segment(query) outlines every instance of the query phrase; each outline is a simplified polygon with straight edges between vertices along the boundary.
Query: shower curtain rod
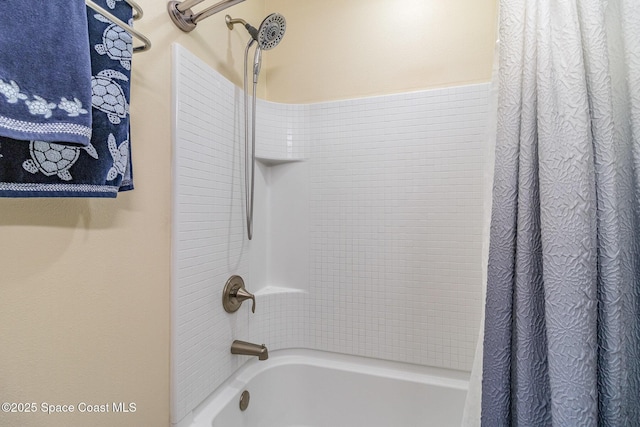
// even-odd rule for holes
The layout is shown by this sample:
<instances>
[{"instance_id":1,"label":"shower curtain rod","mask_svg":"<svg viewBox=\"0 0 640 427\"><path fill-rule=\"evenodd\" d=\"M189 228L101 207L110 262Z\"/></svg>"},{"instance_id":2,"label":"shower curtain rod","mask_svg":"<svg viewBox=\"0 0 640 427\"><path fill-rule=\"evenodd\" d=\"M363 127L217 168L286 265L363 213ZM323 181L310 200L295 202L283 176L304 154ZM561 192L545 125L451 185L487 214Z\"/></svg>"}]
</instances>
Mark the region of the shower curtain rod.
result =
<instances>
[{"instance_id":1,"label":"shower curtain rod","mask_svg":"<svg viewBox=\"0 0 640 427\"><path fill-rule=\"evenodd\" d=\"M139 40L143 42L142 46L133 47L133 53L148 51L151 47L151 41L144 35L118 18L114 15L91 0L85 0L87 6L104 16ZM134 12L133 17L134 21L140 19L143 15L143 10L134 0L125 0L133 9Z\"/></svg>"},{"instance_id":2,"label":"shower curtain rod","mask_svg":"<svg viewBox=\"0 0 640 427\"><path fill-rule=\"evenodd\" d=\"M223 0L198 13L194 14L191 8L196 5L203 2L205 0L187 0L183 1L168 1L168 12L174 24L184 32L189 32L195 29L198 22L212 15L244 1L246 0Z\"/></svg>"}]
</instances>

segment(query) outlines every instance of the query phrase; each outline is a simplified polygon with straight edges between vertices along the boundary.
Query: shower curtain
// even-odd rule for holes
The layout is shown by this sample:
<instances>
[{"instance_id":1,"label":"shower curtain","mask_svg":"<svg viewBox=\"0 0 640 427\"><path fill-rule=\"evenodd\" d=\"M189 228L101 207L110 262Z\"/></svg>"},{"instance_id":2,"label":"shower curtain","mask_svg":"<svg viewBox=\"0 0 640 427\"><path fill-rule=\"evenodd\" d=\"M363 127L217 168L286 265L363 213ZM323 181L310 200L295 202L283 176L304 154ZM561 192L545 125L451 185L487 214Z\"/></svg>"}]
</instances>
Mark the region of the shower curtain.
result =
<instances>
[{"instance_id":1,"label":"shower curtain","mask_svg":"<svg viewBox=\"0 0 640 427\"><path fill-rule=\"evenodd\" d=\"M640 0L501 0L498 122L487 286L482 391L482 425L487 427L508 426L640 426Z\"/></svg>"}]
</instances>

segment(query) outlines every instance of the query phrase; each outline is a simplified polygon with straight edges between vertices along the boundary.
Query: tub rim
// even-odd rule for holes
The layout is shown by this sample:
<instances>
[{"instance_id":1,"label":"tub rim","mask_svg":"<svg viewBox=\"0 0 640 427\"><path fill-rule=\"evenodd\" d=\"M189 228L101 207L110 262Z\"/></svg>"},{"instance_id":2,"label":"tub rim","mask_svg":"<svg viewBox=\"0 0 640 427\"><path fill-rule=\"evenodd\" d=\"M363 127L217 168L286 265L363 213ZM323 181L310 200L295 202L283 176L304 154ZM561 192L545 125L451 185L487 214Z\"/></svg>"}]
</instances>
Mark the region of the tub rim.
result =
<instances>
[{"instance_id":1,"label":"tub rim","mask_svg":"<svg viewBox=\"0 0 640 427\"><path fill-rule=\"evenodd\" d=\"M284 366L310 366L366 375L382 378L398 380L468 391L470 372L371 358L364 356L358 356L307 349L285 349L270 351L268 361L258 361L256 357L249 360L241 366L189 414L172 426L179 427L210 427L213 419L231 401L244 390L251 379L266 371Z\"/></svg>"}]
</instances>

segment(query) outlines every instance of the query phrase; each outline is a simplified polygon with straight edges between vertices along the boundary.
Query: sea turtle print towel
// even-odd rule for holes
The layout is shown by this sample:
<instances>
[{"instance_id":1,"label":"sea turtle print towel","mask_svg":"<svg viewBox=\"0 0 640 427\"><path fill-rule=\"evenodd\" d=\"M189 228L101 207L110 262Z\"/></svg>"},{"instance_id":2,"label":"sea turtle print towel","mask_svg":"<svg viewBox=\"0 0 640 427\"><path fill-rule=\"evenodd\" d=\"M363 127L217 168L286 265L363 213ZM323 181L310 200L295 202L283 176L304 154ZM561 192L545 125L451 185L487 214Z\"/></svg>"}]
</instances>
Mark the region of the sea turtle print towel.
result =
<instances>
[{"instance_id":1,"label":"sea turtle print towel","mask_svg":"<svg viewBox=\"0 0 640 427\"><path fill-rule=\"evenodd\" d=\"M71 96L59 102L69 114L89 115L91 120L91 137L87 144L83 145L35 138L18 140L0 136L0 197L116 197L118 192L133 189L129 117L130 77L132 53L132 39L129 34L90 8L86 8L84 19L88 28L88 39L87 48L91 66L86 77L89 92L88 101L80 101ZM98 5L109 9L124 22L131 22L132 9L125 1L97 0ZM22 90L11 89L11 101L22 102L32 99L21 100ZM51 107L51 114L62 107L49 102L46 108ZM66 65L70 68L74 61L69 61Z\"/></svg>"},{"instance_id":2,"label":"sea turtle print towel","mask_svg":"<svg viewBox=\"0 0 640 427\"><path fill-rule=\"evenodd\" d=\"M63 6L56 2L5 0L0 3L0 136L21 140L41 140L49 142L68 142L86 146L90 143L91 129L90 55L87 22L84 1L65 2Z\"/></svg>"}]
</instances>

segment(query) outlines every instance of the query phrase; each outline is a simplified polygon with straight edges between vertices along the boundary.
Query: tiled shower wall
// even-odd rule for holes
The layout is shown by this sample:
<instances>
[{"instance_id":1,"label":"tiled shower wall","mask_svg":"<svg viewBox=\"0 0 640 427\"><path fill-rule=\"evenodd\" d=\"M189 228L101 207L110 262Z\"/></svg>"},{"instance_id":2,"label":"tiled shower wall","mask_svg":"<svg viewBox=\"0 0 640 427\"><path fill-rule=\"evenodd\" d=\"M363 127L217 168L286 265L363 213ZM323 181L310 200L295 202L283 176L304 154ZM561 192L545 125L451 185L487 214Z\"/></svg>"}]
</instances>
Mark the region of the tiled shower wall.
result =
<instances>
[{"instance_id":1,"label":"tiled shower wall","mask_svg":"<svg viewBox=\"0 0 640 427\"><path fill-rule=\"evenodd\" d=\"M311 216L309 345L317 349L455 369L470 370L477 336L481 304L482 188L485 160L485 134L489 84L475 85L311 105L308 115L311 119L310 190Z\"/></svg>"},{"instance_id":2,"label":"tiled shower wall","mask_svg":"<svg viewBox=\"0 0 640 427\"><path fill-rule=\"evenodd\" d=\"M248 359L228 354L233 338L268 344L269 349L303 347L469 371L478 329L481 302L482 190L484 167L484 129L487 116L488 84L308 105L287 105L258 101L258 156L266 159L265 174L306 177L307 193L273 207L268 196L257 196L257 216L266 205L272 225L263 220L252 243L247 241L243 231L242 144L242 92L181 46L174 47L175 140L172 380L172 422L185 421L188 414ZM269 275L256 270L266 259L283 264L287 256L274 256L260 239L277 240L283 236L270 236L276 228L290 234L286 249L308 255L308 270L302 283L269 283ZM242 274L251 291L258 290L256 315L251 315L246 303L237 314L223 312L220 299L223 285L231 274ZM279 226L275 208L290 210L303 204L309 217ZM259 193L288 195L286 183L259 177ZM292 292L276 293L269 286L297 288ZM269 266L270 270L287 271L288 265ZM277 161L303 160L292 164Z\"/></svg>"},{"instance_id":3,"label":"tiled shower wall","mask_svg":"<svg viewBox=\"0 0 640 427\"><path fill-rule=\"evenodd\" d=\"M171 416L173 424L186 423L190 412L195 408L249 358L230 354L230 345L234 339L268 344L270 350L303 345L306 319L304 308L307 304L307 294L299 292L275 293L265 289L256 294L257 304L256 314L251 313L249 303L243 305L236 313L228 314L223 309L221 300L223 287L230 275L241 275L250 291L255 292L254 282L258 279L251 272L256 239L250 243L245 236L244 215L241 124L242 116L241 91L180 45L174 45L174 134L172 257L172 389Z\"/></svg>"}]
</instances>

